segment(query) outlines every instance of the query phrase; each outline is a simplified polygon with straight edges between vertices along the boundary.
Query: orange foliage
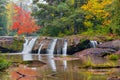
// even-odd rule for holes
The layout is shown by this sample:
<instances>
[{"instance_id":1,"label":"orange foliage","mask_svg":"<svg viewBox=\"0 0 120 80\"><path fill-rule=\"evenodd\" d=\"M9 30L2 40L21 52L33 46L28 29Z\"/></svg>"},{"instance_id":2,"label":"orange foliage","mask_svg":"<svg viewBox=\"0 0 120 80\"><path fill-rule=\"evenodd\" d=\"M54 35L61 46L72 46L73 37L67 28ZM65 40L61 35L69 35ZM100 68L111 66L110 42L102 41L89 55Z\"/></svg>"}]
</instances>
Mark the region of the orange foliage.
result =
<instances>
[{"instance_id":1,"label":"orange foliage","mask_svg":"<svg viewBox=\"0 0 120 80\"><path fill-rule=\"evenodd\" d=\"M38 24L35 23L35 18L34 20L31 16L31 13L26 11L20 7L15 5L14 6L15 11L16 9L16 13L13 17L14 21L12 26L12 30L16 30L18 34L18 35L26 33L24 34L30 34L37 31L40 27L36 25Z\"/></svg>"}]
</instances>

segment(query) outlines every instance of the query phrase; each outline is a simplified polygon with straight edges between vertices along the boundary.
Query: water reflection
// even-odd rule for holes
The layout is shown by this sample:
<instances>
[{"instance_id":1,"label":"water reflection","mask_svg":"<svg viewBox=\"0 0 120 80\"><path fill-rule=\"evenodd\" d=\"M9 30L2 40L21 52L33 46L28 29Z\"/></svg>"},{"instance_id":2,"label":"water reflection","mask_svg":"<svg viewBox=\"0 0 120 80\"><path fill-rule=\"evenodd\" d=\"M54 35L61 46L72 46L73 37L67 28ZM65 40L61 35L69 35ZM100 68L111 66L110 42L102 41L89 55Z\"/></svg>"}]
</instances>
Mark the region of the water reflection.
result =
<instances>
[{"instance_id":1,"label":"water reflection","mask_svg":"<svg viewBox=\"0 0 120 80\"><path fill-rule=\"evenodd\" d=\"M10 74L12 79L8 78L6 79L6 75L4 78L2 76L1 80L105 80L110 76L114 76L115 75L120 76L120 69L116 68L117 69L85 69L77 68L82 65L80 60L68 60L70 61L64 60L57 60L53 59L56 57L53 55L41 55L42 59L42 61L47 62L48 64L41 67L31 67L33 68L21 66L17 67L13 67L8 70L9 74ZM17 73L16 72L16 71L26 75L28 76L20 78L21 76ZM34 55L33 54L33 58L34 60L34 56L38 57L38 55ZM0 76L1 78L1 74ZM21 79L18 79L19 78Z\"/></svg>"},{"instance_id":2,"label":"water reflection","mask_svg":"<svg viewBox=\"0 0 120 80\"><path fill-rule=\"evenodd\" d=\"M67 68L67 62L68 61L64 60L63 61L64 70L68 69Z\"/></svg>"},{"instance_id":3,"label":"water reflection","mask_svg":"<svg viewBox=\"0 0 120 80\"><path fill-rule=\"evenodd\" d=\"M54 55L52 54L48 55L47 54L47 58L48 64L52 70L52 71L56 71L57 69L56 68L56 64L54 59Z\"/></svg>"},{"instance_id":4,"label":"water reflection","mask_svg":"<svg viewBox=\"0 0 120 80\"><path fill-rule=\"evenodd\" d=\"M20 66L12 71L11 72L11 76L12 80L36 80L38 79L35 77L40 75L38 74L36 69L29 68L23 65Z\"/></svg>"}]
</instances>

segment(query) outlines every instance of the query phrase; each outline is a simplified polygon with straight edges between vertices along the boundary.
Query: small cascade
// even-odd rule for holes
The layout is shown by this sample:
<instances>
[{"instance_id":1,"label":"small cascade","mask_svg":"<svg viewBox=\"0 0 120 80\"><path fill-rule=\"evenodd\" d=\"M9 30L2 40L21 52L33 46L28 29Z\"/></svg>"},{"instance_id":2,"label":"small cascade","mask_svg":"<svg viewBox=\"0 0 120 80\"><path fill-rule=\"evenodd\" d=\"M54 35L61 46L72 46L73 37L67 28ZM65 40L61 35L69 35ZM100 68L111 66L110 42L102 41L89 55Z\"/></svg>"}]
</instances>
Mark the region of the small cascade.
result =
<instances>
[{"instance_id":1,"label":"small cascade","mask_svg":"<svg viewBox=\"0 0 120 80\"><path fill-rule=\"evenodd\" d=\"M23 48L22 52L23 54L26 50L27 46L29 42L29 41L26 37L25 39L25 43L23 44Z\"/></svg>"},{"instance_id":2,"label":"small cascade","mask_svg":"<svg viewBox=\"0 0 120 80\"><path fill-rule=\"evenodd\" d=\"M34 38L33 38L29 41L30 40L26 38L25 41L22 53L30 53L31 52L33 47L34 47L35 42L37 39L37 37Z\"/></svg>"},{"instance_id":3,"label":"small cascade","mask_svg":"<svg viewBox=\"0 0 120 80\"><path fill-rule=\"evenodd\" d=\"M23 52L22 50L23 55L23 59L24 61L29 60L33 60L32 57L32 56L33 55L29 54L32 50L32 48L33 48L35 43L37 39L37 37L33 38L30 40L26 38L25 41L27 42L24 43Z\"/></svg>"},{"instance_id":4,"label":"small cascade","mask_svg":"<svg viewBox=\"0 0 120 80\"><path fill-rule=\"evenodd\" d=\"M67 40L65 38L62 50L63 57L64 56L68 55L67 54Z\"/></svg>"},{"instance_id":5,"label":"small cascade","mask_svg":"<svg viewBox=\"0 0 120 80\"><path fill-rule=\"evenodd\" d=\"M96 48L97 44L98 45L97 41L93 40L94 41L90 41L90 46L94 48Z\"/></svg>"},{"instance_id":6,"label":"small cascade","mask_svg":"<svg viewBox=\"0 0 120 80\"><path fill-rule=\"evenodd\" d=\"M48 46L47 50L47 54L54 54L54 50L57 40L58 39L54 39L50 42L52 43Z\"/></svg>"},{"instance_id":7,"label":"small cascade","mask_svg":"<svg viewBox=\"0 0 120 80\"><path fill-rule=\"evenodd\" d=\"M47 54L49 54L47 58L48 58L48 62L53 71L56 71L56 66L54 58L53 60L54 56L54 51L57 40L58 39L54 39L50 42L52 43L48 46L47 50Z\"/></svg>"},{"instance_id":8,"label":"small cascade","mask_svg":"<svg viewBox=\"0 0 120 80\"><path fill-rule=\"evenodd\" d=\"M40 46L38 50L38 59L41 60L41 55L40 54L42 47L44 44L42 41L40 44Z\"/></svg>"}]
</instances>

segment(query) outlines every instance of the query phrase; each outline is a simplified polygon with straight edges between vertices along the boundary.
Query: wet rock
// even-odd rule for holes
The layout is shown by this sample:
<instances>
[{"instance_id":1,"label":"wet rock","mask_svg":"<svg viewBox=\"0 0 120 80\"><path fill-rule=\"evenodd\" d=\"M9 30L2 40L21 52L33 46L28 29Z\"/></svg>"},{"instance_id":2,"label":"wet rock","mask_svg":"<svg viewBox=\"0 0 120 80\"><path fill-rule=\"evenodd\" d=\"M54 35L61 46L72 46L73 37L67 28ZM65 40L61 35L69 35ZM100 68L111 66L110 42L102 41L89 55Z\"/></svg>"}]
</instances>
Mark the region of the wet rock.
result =
<instances>
[{"instance_id":1,"label":"wet rock","mask_svg":"<svg viewBox=\"0 0 120 80\"><path fill-rule=\"evenodd\" d=\"M12 52L10 53L15 52L17 51L11 49L5 48L0 46L0 52L3 53Z\"/></svg>"},{"instance_id":2,"label":"wet rock","mask_svg":"<svg viewBox=\"0 0 120 80\"><path fill-rule=\"evenodd\" d=\"M116 54L120 55L120 50L115 53Z\"/></svg>"},{"instance_id":3,"label":"wet rock","mask_svg":"<svg viewBox=\"0 0 120 80\"><path fill-rule=\"evenodd\" d=\"M115 52L116 51L112 49L108 49L96 48L88 48L90 49L86 49L82 51L78 52L74 54L76 57L81 57L91 55L89 56L94 56L103 57L107 55L111 54Z\"/></svg>"},{"instance_id":4,"label":"wet rock","mask_svg":"<svg viewBox=\"0 0 120 80\"><path fill-rule=\"evenodd\" d=\"M80 51L85 49L90 48L90 43L89 45L90 41L87 39L82 39L84 40L80 40L79 43L74 45L68 46L68 51L67 49L68 54L73 54Z\"/></svg>"},{"instance_id":5,"label":"wet rock","mask_svg":"<svg viewBox=\"0 0 120 80\"><path fill-rule=\"evenodd\" d=\"M3 53L7 53L16 52L20 52L22 49L24 41L24 38L23 37L19 37L7 36L3 36L1 37L0 38L0 51Z\"/></svg>"},{"instance_id":6,"label":"wet rock","mask_svg":"<svg viewBox=\"0 0 120 80\"><path fill-rule=\"evenodd\" d=\"M108 48L118 50L120 50L120 40L116 40L112 41L106 42L102 44L100 44L99 43L98 48Z\"/></svg>"},{"instance_id":7,"label":"wet rock","mask_svg":"<svg viewBox=\"0 0 120 80\"><path fill-rule=\"evenodd\" d=\"M114 77L110 77L106 80L120 80L120 77L115 76Z\"/></svg>"}]
</instances>

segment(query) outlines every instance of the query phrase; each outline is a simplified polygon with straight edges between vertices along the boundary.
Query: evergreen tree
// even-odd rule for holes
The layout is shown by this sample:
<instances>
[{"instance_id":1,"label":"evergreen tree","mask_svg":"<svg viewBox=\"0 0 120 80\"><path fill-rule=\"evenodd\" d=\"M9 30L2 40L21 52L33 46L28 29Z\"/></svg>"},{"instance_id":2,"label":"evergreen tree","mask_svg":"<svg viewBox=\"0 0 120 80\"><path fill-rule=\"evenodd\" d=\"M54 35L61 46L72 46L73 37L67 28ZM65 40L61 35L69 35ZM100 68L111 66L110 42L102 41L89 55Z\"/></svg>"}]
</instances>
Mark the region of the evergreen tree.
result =
<instances>
[{"instance_id":1,"label":"evergreen tree","mask_svg":"<svg viewBox=\"0 0 120 80\"><path fill-rule=\"evenodd\" d=\"M5 10L6 1L4 0L0 0L0 35L5 35L6 33L6 16L5 12L6 8Z\"/></svg>"},{"instance_id":2,"label":"evergreen tree","mask_svg":"<svg viewBox=\"0 0 120 80\"><path fill-rule=\"evenodd\" d=\"M40 25L44 28L41 28L40 33L47 35L48 34L49 36L53 36L64 35L64 34L68 35L72 34L76 34L81 30L82 30L83 30L84 26L82 22L83 20L84 22L84 14L85 14L80 8L81 4L82 5L84 4L79 2L82 0L77 0L77 1L75 0L72 4L72 1L66 0L45 0L49 3L47 4L38 4L39 10L36 12L32 14L37 18L39 25ZM81 29L80 30L79 30L77 29Z\"/></svg>"},{"instance_id":3,"label":"evergreen tree","mask_svg":"<svg viewBox=\"0 0 120 80\"><path fill-rule=\"evenodd\" d=\"M114 0L113 7L113 9L112 14L113 12L112 19L112 23L111 28L113 32L114 33L118 35L120 35L120 0Z\"/></svg>"}]
</instances>

